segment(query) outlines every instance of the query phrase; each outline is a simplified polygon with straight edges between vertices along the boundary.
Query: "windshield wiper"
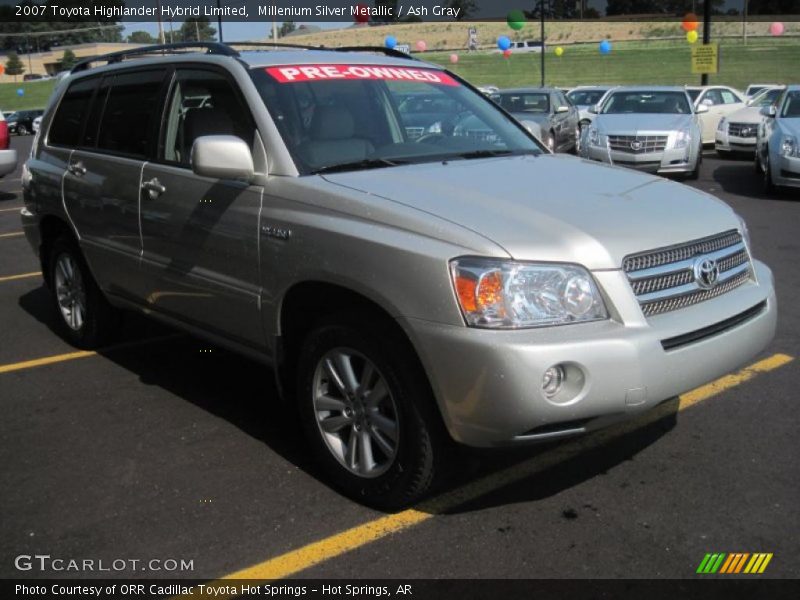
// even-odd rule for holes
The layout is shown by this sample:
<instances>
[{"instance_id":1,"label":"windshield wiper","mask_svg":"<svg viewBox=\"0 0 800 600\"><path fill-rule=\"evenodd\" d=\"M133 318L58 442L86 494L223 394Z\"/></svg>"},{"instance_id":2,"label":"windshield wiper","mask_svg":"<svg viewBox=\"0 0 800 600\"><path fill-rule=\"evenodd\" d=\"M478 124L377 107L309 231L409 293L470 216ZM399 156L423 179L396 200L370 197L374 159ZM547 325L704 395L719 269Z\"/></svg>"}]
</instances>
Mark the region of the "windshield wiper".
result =
<instances>
[{"instance_id":1,"label":"windshield wiper","mask_svg":"<svg viewBox=\"0 0 800 600\"><path fill-rule=\"evenodd\" d=\"M493 157L515 155L521 155L526 154L537 155L539 152L531 151L496 150L482 149L484 150L477 150L453 155L456 157L466 159L476 159Z\"/></svg>"},{"instance_id":2,"label":"windshield wiper","mask_svg":"<svg viewBox=\"0 0 800 600\"><path fill-rule=\"evenodd\" d=\"M407 164L407 161L399 160L392 160L384 158L375 158L371 159L366 159L325 166L312 171L311 174L316 174L331 173L355 170L362 170L398 166L403 164Z\"/></svg>"}]
</instances>

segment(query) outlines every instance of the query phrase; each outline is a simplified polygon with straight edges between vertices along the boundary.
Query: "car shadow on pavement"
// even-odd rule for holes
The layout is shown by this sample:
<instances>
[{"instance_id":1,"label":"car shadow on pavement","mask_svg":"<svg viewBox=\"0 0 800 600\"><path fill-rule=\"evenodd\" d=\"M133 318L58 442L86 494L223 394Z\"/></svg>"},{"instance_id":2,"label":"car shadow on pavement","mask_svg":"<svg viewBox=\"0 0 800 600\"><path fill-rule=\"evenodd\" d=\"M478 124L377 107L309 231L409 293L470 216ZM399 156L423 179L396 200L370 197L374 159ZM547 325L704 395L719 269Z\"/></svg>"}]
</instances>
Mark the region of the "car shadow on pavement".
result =
<instances>
[{"instance_id":1,"label":"car shadow on pavement","mask_svg":"<svg viewBox=\"0 0 800 600\"><path fill-rule=\"evenodd\" d=\"M17 198L17 194L12 193L4 191L0 191L0 202L9 202L14 200Z\"/></svg>"},{"instance_id":2,"label":"car shadow on pavement","mask_svg":"<svg viewBox=\"0 0 800 600\"><path fill-rule=\"evenodd\" d=\"M156 386L233 425L247 435L262 442L288 462L325 484L303 441L302 431L292 406L280 400L271 368L169 328L137 314L126 313L117 343L97 353L135 375L144 386ZM674 426L678 401L674 401L674 410L664 402L657 410L667 416L601 445L591 445L559 465L542 471L509 485L502 485L473 500L447 506L438 512L454 513L475 511L490 506L533 501L551 496L595 477L601 477L615 466L634 459L637 453L651 445ZM500 471L537 460L538 456L560 446L557 442L520 448L481 450L453 446L451 460L458 468L448 468L435 494L447 494ZM19 305L33 317L57 333L57 319L46 287L42 286L19 297ZM424 502L417 509L427 510Z\"/></svg>"},{"instance_id":3,"label":"car shadow on pavement","mask_svg":"<svg viewBox=\"0 0 800 600\"><path fill-rule=\"evenodd\" d=\"M712 178L725 192L755 200L768 200L785 201L797 199L797 190L789 191L782 190L773 194L767 194L764 189L763 175L755 173L752 160L748 161L729 159L723 164L715 168L712 173Z\"/></svg>"}]
</instances>

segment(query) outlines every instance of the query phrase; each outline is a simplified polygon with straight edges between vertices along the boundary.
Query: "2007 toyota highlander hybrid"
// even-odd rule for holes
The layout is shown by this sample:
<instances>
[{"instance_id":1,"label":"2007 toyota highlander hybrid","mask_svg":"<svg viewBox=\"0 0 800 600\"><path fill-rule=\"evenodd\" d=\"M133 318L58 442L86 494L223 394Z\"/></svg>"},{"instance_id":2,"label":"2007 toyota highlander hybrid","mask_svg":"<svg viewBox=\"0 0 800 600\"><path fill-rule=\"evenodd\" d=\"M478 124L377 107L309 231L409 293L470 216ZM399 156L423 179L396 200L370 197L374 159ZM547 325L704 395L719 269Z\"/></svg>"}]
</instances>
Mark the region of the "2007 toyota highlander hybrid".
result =
<instances>
[{"instance_id":1,"label":"2007 toyota highlander hybrid","mask_svg":"<svg viewBox=\"0 0 800 600\"><path fill-rule=\"evenodd\" d=\"M504 111L451 72L395 53L283 49L238 52L230 46L207 44L198 51L109 56L103 66L80 64L54 95L34 144L24 180L23 228L38 256L66 337L81 348L107 342L118 308L135 309L274 366L283 396L296 403L309 445L332 484L352 497L378 507L397 507L418 499L433 482L447 436L472 447L519 444L579 434L634 415L739 366L761 350L775 334L776 306L771 270L751 256L746 226L727 205L704 193L657 177L550 153ZM408 130L403 99L420 93L454 107L433 131Z\"/></svg>"}]
</instances>

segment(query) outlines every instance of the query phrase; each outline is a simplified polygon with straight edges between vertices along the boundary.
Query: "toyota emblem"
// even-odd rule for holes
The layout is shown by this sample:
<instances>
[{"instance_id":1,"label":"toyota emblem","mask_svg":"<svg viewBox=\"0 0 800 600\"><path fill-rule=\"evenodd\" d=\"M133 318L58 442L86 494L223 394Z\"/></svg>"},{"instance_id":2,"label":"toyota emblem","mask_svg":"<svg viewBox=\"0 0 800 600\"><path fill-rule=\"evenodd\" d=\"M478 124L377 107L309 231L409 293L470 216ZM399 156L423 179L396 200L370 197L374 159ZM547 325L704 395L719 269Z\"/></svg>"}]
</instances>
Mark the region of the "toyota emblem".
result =
<instances>
[{"instance_id":1,"label":"toyota emblem","mask_svg":"<svg viewBox=\"0 0 800 600\"><path fill-rule=\"evenodd\" d=\"M719 268L717 262L713 259L705 257L700 257L695 261L693 269L695 281L700 288L705 289L711 289L717 285L719 276Z\"/></svg>"}]
</instances>

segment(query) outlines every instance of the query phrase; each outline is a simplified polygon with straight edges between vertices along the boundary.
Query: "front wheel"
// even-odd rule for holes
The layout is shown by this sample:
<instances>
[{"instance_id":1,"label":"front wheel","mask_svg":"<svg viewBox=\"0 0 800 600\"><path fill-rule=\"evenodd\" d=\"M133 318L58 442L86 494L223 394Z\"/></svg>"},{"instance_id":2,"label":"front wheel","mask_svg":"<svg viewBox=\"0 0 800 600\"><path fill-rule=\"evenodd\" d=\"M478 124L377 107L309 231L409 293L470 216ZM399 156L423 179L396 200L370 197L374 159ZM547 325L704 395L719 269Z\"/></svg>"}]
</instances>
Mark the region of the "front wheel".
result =
<instances>
[{"instance_id":1,"label":"front wheel","mask_svg":"<svg viewBox=\"0 0 800 600\"><path fill-rule=\"evenodd\" d=\"M76 242L67 236L56 240L51 247L49 263L49 280L52 300L58 316L58 322L63 335L72 344L81 348L90 349L96 348L108 341L115 330L119 320L118 312L109 305L93 278Z\"/></svg>"},{"instance_id":2,"label":"front wheel","mask_svg":"<svg viewBox=\"0 0 800 600\"><path fill-rule=\"evenodd\" d=\"M297 370L299 413L308 442L322 469L335 487L351 498L377 508L394 509L413 503L429 489L433 482L438 455L438 436L435 432L433 399L428 383L412 351L396 332L377 323L351 317L331 320L315 329L307 336L300 353Z\"/></svg>"},{"instance_id":3,"label":"front wheel","mask_svg":"<svg viewBox=\"0 0 800 600\"><path fill-rule=\"evenodd\" d=\"M24 136L29 134L28 130L26 126L21 124L17 126L17 134L21 136Z\"/></svg>"},{"instance_id":4,"label":"front wheel","mask_svg":"<svg viewBox=\"0 0 800 600\"><path fill-rule=\"evenodd\" d=\"M772 173L772 169L769 157L769 153L768 151L764 158L763 171L763 180L764 190L766 193L771 195L777 193L777 187L774 183Z\"/></svg>"}]
</instances>

